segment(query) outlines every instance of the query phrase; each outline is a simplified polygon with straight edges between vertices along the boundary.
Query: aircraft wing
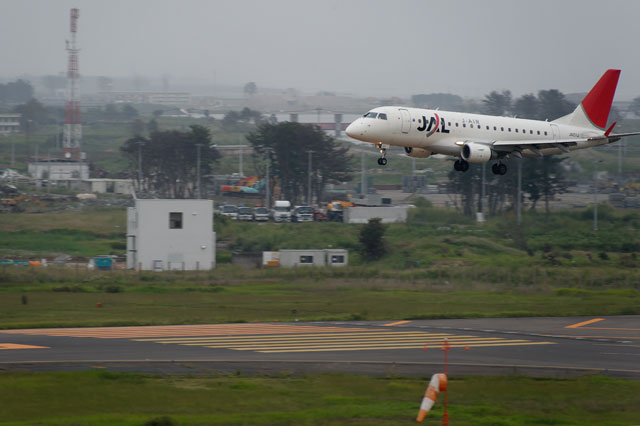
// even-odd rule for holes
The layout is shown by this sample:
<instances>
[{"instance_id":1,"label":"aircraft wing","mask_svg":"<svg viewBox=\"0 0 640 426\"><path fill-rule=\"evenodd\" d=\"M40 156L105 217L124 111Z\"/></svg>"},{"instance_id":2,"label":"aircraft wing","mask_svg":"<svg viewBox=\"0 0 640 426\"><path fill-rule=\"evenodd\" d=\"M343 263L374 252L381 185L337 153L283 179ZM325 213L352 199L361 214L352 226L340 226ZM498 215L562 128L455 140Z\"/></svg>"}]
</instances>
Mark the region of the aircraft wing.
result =
<instances>
[{"instance_id":1,"label":"aircraft wing","mask_svg":"<svg viewBox=\"0 0 640 426\"><path fill-rule=\"evenodd\" d=\"M527 149L535 152L536 150L548 148L557 148L565 152L569 152L568 147L570 146L574 146L581 142L608 141L604 143L611 143L616 141L623 137L628 136L640 135L640 132L632 132L628 133L602 135L586 138L559 139L553 140L502 140L491 143L491 147L497 151L509 151Z\"/></svg>"}]
</instances>

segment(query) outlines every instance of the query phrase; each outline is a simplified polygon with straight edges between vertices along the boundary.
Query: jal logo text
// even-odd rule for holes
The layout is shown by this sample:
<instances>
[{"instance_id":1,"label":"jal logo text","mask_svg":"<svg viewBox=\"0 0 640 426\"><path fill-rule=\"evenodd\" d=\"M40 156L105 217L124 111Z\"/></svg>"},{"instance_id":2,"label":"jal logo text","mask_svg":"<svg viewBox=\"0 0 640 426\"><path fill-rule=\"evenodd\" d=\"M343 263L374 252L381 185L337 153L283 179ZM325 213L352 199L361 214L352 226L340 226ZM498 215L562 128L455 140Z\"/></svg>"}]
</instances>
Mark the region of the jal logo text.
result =
<instances>
[{"instance_id":1,"label":"jal logo text","mask_svg":"<svg viewBox=\"0 0 640 426\"><path fill-rule=\"evenodd\" d=\"M422 116L422 122L421 126L416 129L421 132L426 131L428 137L437 132L442 133L450 133L450 130L446 128L445 120L443 117L439 117L437 113L428 120L427 120L426 116Z\"/></svg>"}]
</instances>

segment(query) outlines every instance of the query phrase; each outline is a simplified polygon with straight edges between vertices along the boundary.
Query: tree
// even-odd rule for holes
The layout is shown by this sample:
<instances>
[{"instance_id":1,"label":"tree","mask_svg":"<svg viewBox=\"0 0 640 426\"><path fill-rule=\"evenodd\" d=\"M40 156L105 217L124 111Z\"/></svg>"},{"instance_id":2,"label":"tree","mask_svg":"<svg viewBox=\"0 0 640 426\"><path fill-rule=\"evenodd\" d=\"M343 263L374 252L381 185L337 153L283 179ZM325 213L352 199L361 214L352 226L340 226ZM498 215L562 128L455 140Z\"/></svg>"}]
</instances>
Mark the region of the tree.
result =
<instances>
[{"instance_id":1,"label":"tree","mask_svg":"<svg viewBox=\"0 0 640 426\"><path fill-rule=\"evenodd\" d=\"M384 239L384 234L387 228L381 222L381 218L374 218L369 219L368 223L361 228L359 235L360 251L366 261L375 261L383 257L387 253L386 243Z\"/></svg>"},{"instance_id":2,"label":"tree","mask_svg":"<svg viewBox=\"0 0 640 426\"><path fill-rule=\"evenodd\" d=\"M159 196L169 198L189 198L194 196L196 190L198 145L200 145L201 165L201 176L211 173L211 166L220 156L217 150L211 146L210 134L209 129L202 126L195 125L190 127L190 131L184 132L172 130L152 133L149 138L136 136L126 141L120 149L127 156L133 170L138 169L138 154L140 149L142 160L142 168L143 182L139 182L140 186L147 188Z\"/></svg>"},{"instance_id":3,"label":"tree","mask_svg":"<svg viewBox=\"0 0 640 426\"><path fill-rule=\"evenodd\" d=\"M322 130L315 126L291 122L284 122L276 124L262 123L256 131L250 133L247 137L257 154L263 158L269 157L272 175L276 177L281 191L285 198L295 203L307 193L308 177L308 151L312 151L312 194L319 200L323 198L324 189L328 183L337 183L351 180L351 156L347 154L348 148L338 146L335 139L325 134Z\"/></svg>"},{"instance_id":4,"label":"tree","mask_svg":"<svg viewBox=\"0 0 640 426\"><path fill-rule=\"evenodd\" d=\"M21 127L26 130L27 123L31 122L31 124L46 124L49 116L49 112L45 106L36 99L30 99L27 103L15 107L14 112L22 114L21 121Z\"/></svg>"},{"instance_id":5,"label":"tree","mask_svg":"<svg viewBox=\"0 0 640 426\"><path fill-rule=\"evenodd\" d=\"M238 122L240 118L240 114L238 112L231 110L224 116L222 121L222 125L225 129L229 129L234 127Z\"/></svg>"},{"instance_id":6,"label":"tree","mask_svg":"<svg viewBox=\"0 0 640 426\"><path fill-rule=\"evenodd\" d=\"M492 91L489 95L486 95L483 101L484 107L483 109L485 113L490 115L501 116L507 113L511 110L512 96L510 90L505 90L500 93L496 91Z\"/></svg>"},{"instance_id":7,"label":"tree","mask_svg":"<svg viewBox=\"0 0 640 426\"><path fill-rule=\"evenodd\" d=\"M565 99L565 97L563 93L555 89L550 90L542 90L538 92L538 99L540 106L540 112L539 119L545 119L554 120L570 113L577 107L572 103Z\"/></svg>"},{"instance_id":8,"label":"tree","mask_svg":"<svg viewBox=\"0 0 640 426\"><path fill-rule=\"evenodd\" d=\"M33 88L29 82L19 79L19 80L5 84L0 84L0 103L13 104L18 104L25 103L32 99L34 93Z\"/></svg>"},{"instance_id":9,"label":"tree","mask_svg":"<svg viewBox=\"0 0 640 426\"><path fill-rule=\"evenodd\" d=\"M257 86L255 82L249 82L245 84L244 89L244 94L247 96L253 96L256 92L257 94Z\"/></svg>"},{"instance_id":10,"label":"tree","mask_svg":"<svg viewBox=\"0 0 640 426\"><path fill-rule=\"evenodd\" d=\"M539 119L540 105L535 95L531 94L526 94L515 100L513 107L513 112L516 116L520 118L531 119Z\"/></svg>"}]
</instances>

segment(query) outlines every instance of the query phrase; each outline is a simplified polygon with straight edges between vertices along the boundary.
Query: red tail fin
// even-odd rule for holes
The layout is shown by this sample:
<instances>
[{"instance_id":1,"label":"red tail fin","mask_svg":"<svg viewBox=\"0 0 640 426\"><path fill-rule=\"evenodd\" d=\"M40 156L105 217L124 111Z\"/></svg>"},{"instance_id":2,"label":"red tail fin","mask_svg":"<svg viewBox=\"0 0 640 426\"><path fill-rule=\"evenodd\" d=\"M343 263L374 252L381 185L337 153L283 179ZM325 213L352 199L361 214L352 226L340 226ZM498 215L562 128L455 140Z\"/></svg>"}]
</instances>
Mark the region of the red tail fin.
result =
<instances>
[{"instance_id":1,"label":"red tail fin","mask_svg":"<svg viewBox=\"0 0 640 426\"><path fill-rule=\"evenodd\" d=\"M596 84L586 96L581 103L584 111L591 122L599 128L604 129L606 125L620 74L621 70L608 69Z\"/></svg>"}]
</instances>

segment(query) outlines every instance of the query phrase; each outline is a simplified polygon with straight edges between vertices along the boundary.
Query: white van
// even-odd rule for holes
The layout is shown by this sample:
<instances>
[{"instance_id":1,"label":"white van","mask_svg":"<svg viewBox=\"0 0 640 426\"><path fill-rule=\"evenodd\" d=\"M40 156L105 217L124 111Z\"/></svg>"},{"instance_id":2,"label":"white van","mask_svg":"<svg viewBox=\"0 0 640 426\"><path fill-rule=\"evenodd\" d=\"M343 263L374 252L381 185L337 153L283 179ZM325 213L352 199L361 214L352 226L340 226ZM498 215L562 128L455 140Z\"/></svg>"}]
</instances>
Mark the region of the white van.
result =
<instances>
[{"instance_id":1,"label":"white van","mask_svg":"<svg viewBox=\"0 0 640 426\"><path fill-rule=\"evenodd\" d=\"M286 200L277 200L274 205L273 214L273 220L276 222L291 222L291 203Z\"/></svg>"}]
</instances>

